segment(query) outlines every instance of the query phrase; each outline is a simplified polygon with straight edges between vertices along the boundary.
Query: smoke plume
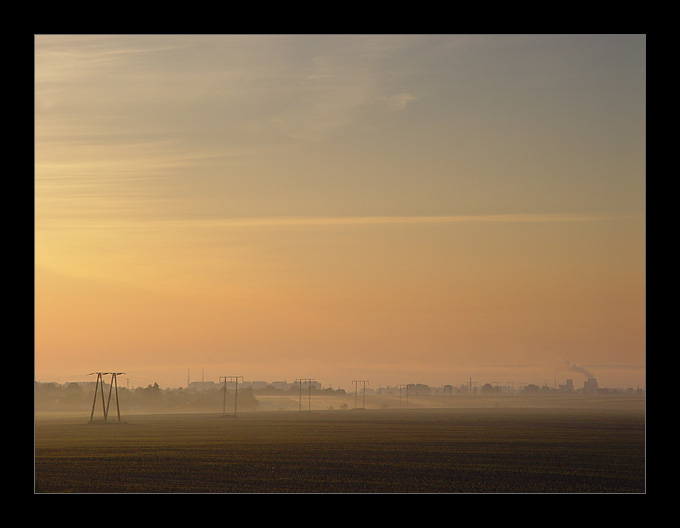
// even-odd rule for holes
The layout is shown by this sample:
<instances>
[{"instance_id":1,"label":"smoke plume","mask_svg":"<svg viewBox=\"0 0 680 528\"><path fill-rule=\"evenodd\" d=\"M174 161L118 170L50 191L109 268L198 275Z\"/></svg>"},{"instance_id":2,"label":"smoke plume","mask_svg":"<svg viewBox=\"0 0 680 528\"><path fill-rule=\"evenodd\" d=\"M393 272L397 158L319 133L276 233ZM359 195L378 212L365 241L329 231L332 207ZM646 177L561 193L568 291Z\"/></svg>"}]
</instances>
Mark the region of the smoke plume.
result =
<instances>
[{"instance_id":1,"label":"smoke plume","mask_svg":"<svg viewBox=\"0 0 680 528\"><path fill-rule=\"evenodd\" d=\"M572 363L571 364L567 361L565 361L565 363L571 371L576 372L582 373L584 375L589 378L594 378L595 376L583 367L580 367Z\"/></svg>"}]
</instances>

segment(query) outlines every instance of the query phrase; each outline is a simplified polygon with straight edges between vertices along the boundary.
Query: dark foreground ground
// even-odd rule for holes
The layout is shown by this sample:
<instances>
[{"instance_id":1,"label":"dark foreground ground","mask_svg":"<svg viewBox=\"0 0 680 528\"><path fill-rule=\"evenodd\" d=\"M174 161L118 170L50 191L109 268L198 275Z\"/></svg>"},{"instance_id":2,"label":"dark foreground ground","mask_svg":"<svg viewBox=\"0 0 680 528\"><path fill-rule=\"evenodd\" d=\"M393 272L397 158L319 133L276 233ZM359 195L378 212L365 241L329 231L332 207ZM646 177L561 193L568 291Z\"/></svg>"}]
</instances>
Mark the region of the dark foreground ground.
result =
<instances>
[{"instance_id":1,"label":"dark foreground ground","mask_svg":"<svg viewBox=\"0 0 680 528\"><path fill-rule=\"evenodd\" d=\"M276 411L241 413L234 417L217 414L140 415L126 416L120 424L87 424L88 417L35 418L35 490L39 493L507 493L645 493L645 420L643 408L608 408L542 408L358 409L346 411Z\"/></svg>"}]
</instances>

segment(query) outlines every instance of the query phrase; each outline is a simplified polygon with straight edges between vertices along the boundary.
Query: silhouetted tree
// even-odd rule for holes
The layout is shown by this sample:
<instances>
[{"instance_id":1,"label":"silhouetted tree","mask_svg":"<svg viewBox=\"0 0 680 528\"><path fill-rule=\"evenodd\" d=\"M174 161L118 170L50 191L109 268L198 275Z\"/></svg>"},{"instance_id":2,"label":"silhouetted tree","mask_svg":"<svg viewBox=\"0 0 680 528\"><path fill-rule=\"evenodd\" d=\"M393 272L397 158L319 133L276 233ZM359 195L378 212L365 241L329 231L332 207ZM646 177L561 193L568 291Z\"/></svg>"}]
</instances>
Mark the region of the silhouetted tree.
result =
<instances>
[{"instance_id":1,"label":"silhouetted tree","mask_svg":"<svg viewBox=\"0 0 680 528\"><path fill-rule=\"evenodd\" d=\"M523 391L526 393L531 394L539 394L541 390L539 386L535 384L529 384L524 387Z\"/></svg>"}]
</instances>

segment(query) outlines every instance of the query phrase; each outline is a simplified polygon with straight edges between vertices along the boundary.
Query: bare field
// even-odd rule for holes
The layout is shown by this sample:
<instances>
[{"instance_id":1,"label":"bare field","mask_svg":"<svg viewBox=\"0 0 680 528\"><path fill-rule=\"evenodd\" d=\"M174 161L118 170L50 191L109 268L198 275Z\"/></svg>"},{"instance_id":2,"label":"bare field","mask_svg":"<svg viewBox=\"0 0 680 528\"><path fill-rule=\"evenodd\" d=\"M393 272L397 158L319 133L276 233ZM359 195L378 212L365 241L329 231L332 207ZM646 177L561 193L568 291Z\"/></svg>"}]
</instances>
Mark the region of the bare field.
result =
<instances>
[{"instance_id":1,"label":"bare field","mask_svg":"<svg viewBox=\"0 0 680 528\"><path fill-rule=\"evenodd\" d=\"M433 409L422 408L244 412L234 416L215 413L123 416L124 423L88 424L89 415L35 416L35 486L38 493L507 493L645 493L645 406L637 401L619 401L585 405L559 405L500 407L494 404Z\"/></svg>"}]
</instances>

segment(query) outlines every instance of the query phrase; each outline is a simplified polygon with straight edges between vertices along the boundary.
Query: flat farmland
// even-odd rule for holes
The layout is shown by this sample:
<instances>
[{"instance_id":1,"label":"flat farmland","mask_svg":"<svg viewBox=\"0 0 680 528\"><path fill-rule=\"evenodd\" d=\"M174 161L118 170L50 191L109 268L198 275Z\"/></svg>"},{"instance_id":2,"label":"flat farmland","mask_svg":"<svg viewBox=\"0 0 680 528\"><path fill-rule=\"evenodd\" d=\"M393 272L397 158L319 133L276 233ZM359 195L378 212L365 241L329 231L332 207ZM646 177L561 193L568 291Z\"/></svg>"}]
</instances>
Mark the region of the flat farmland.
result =
<instances>
[{"instance_id":1,"label":"flat farmland","mask_svg":"<svg viewBox=\"0 0 680 528\"><path fill-rule=\"evenodd\" d=\"M611 406L575 408L484 408L315 410L311 411L254 411L226 417L219 413L123 416L123 424L87 424L88 416L36 417L34 429L35 486L38 493L645 493L645 409Z\"/></svg>"}]
</instances>

